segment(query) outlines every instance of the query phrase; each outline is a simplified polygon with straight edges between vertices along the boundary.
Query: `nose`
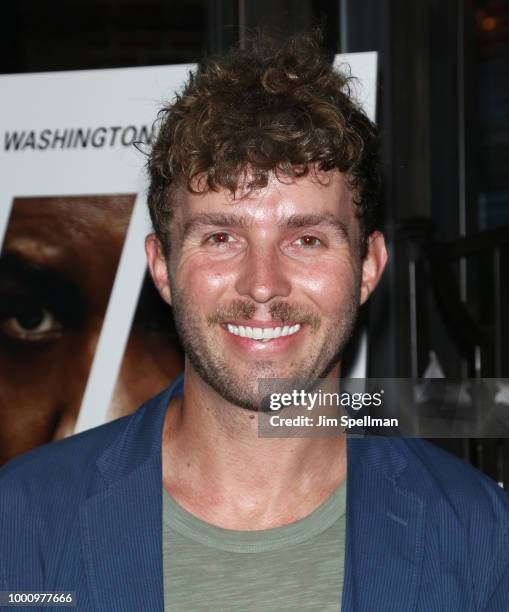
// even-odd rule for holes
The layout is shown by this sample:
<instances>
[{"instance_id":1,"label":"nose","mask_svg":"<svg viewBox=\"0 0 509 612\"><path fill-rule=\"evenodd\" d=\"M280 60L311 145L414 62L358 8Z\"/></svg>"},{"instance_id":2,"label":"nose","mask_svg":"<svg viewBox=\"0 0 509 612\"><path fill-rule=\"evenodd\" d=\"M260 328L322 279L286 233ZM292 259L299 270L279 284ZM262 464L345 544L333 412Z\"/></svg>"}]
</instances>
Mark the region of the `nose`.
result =
<instances>
[{"instance_id":1,"label":"nose","mask_svg":"<svg viewBox=\"0 0 509 612\"><path fill-rule=\"evenodd\" d=\"M236 281L235 288L239 295L250 298L259 303L265 303L276 297L288 297L291 290L290 278L284 268L284 264L281 253L274 246L261 244L257 246L250 246L241 264L241 268Z\"/></svg>"}]
</instances>

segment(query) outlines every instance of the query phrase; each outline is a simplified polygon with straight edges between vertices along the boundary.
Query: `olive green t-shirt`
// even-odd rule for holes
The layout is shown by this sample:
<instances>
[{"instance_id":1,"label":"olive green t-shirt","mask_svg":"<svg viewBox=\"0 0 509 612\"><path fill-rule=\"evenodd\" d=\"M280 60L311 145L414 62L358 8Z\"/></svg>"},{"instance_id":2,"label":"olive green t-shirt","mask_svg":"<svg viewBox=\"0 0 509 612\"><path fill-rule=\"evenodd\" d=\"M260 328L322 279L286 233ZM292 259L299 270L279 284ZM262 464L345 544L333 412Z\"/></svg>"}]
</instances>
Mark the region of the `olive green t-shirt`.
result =
<instances>
[{"instance_id":1,"label":"olive green t-shirt","mask_svg":"<svg viewBox=\"0 0 509 612\"><path fill-rule=\"evenodd\" d=\"M246 612L297 611L338 612L341 607L345 541L346 481L342 482L331 496L308 516L303 519L281 527L257 531L239 531L220 528L202 521L185 510L163 489L163 559L165 612L214 612L239 611Z\"/></svg>"}]
</instances>

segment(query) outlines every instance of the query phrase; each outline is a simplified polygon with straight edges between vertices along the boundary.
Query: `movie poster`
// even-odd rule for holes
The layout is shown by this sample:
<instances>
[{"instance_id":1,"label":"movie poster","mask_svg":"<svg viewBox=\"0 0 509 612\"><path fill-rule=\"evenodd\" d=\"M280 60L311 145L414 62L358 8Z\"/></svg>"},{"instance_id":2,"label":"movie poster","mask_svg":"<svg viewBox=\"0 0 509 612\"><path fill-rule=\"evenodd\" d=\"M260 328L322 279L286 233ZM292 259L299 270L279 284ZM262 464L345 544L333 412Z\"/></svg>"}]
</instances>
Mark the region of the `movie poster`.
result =
<instances>
[{"instance_id":1,"label":"movie poster","mask_svg":"<svg viewBox=\"0 0 509 612\"><path fill-rule=\"evenodd\" d=\"M145 153L150 145L158 109L180 89L193 65L12 75L0 76L0 120L2 143L0 155L0 383L0 465L30 448L71 435L133 411L144 401L164 388L183 368L183 355L174 327L170 308L161 300L147 275L143 243L150 226L146 205ZM362 53L336 57L336 65L350 65L359 98L371 118L375 117L376 53ZM365 334L360 333L349 375L364 376L367 345Z\"/></svg>"}]
</instances>

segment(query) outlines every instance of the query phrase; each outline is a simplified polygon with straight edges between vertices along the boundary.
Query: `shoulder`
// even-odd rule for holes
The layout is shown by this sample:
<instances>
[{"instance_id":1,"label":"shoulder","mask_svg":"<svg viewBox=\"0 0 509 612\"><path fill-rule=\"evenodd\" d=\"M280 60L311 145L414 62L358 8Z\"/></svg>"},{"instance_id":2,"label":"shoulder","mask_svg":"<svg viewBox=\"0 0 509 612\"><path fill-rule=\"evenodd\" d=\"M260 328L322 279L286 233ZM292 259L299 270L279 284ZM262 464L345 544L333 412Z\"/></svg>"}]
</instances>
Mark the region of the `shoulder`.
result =
<instances>
[{"instance_id":1,"label":"shoulder","mask_svg":"<svg viewBox=\"0 0 509 612\"><path fill-rule=\"evenodd\" d=\"M59 441L46 444L13 459L0 469L0 524L2 532L9 524L11 529L20 529L36 520L48 525L52 521L52 517L58 516L60 522L66 522L72 519L79 504L86 498L98 491L105 484L96 463L104 451L128 428L134 417L130 415Z\"/></svg>"},{"instance_id":2,"label":"shoulder","mask_svg":"<svg viewBox=\"0 0 509 612\"><path fill-rule=\"evenodd\" d=\"M498 484L470 464L432 443L422 439L386 436L368 436L348 438L348 449L353 461L361 463L370 469L374 469L389 478L401 482L404 487L419 494L456 497L460 499L465 496L481 500L493 497L506 506L509 496Z\"/></svg>"},{"instance_id":3,"label":"shoulder","mask_svg":"<svg viewBox=\"0 0 509 612\"><path fill-rule=\"evenodd\" d=\"M60 480L65 481L72 480L77 474L82 476L93 466L103 450L119 435L127 428L134 415L127 416L61 440L43 445L25 453L11 460L0 469L0 490L12 483L30 480L46 482Z\"/></svg>"},{"instance_id":4,"label":"shoulder","mask_svg":"<svg viewBox=\"0 0 509 612\"><path fill-rule=\"evenodd\" d=\"M169 401L174 393L181 393L182 377L179 377L157 395L149 399L132 414L59 441L44 445L15 458L0 469L0 525L7 514L16 521L17 512L21 509L20 515L31 511L36 514L50 516L54 508L75 507L83 500L107 488L111 483L135 470L148 459L160 452L162 425Z\"/></svg>"},{"instance_id":5,"label":"shoulder","mask_svg":"<svg viewBox=\"0 0 509 612\"><path fill-rule=\"evenodd\" d=\"M362 463L367 469L374 470L391 481L403 492L424 500L429 508L449 510L458 520L476 523L483 517L490 521L495 520L506 526L509 520L509 495L497 483L474 467L452 454L427 441L415 438L385 437L368 437L349 440L349 452L353 450L352 461Z\"/></svg>"},{"instance_id":6,"label":"shoulder","mask_svg":"<svg viewBox=\"0 0 509 612\"><path fill-rule=\"evenodd\" d=\"M60 576L60 571L81 573L82 569L77 551L81 549L82 523L86 507L96 499L100 499L122 479L130 476L156 456L160 457L161 431L172 386L161 393L148 401L132 414L57 442L41 446L14 459L0 469L0 584L16 585L28 572L34 584L49 584Z\"/></svg>"},{"instance_id":7,"label":"shoulder","mask_svg":"<svg viewBox=\"0 0 509 612\"><path fill-rule=\"evenodd\" d=\"M79 534L79 510L81 503L104 484L96 463L101 454L127 427L133 417L129 416L56 442L39 447L12 460L0 469L0 582L12 586L29 579L36 585L43 575L43 568L49 554L64 559L68 548L77 551Z\"/></svg>"},{"instance_id":8,"label":"shoulder","mask_svg":"<svg viewBox=\"0 0 509 612\"><path fill-rule=\"evenodd\" d=\"M403 453L408 463L406 473L406 479L411 487L422 492L428 497L446 500L450 504L472 513L476 508L488 510L507 519L509 518L509 495L493 480L471 465L454 455L429 442L418 439L394 439L390 442L397 446L398 450ZM468 506L464 506L466 501L470 502Z\"/></svg>"},{"instance_id":9,"label":"shoulder","mask_svg":"<svg viewBox=\"0 0 509 612\"><path fill-rule=\"evenodd\" d=\"M426 512L427 540L433 542L436 550L453 558L467 564L472 581L476 584L480 601L491 602L494 611L500 609L495 602L509 597L509 494L490 478L466 462L428 442L415 439L392 440L406 456L408 463L400 479L407 491L412 491L424 500Z\"/></svg>"},{"instance_id":10,"label":"shoulder","mask_svg":"<svg viewBox=\"0 0 509 612\"><path fill-rule=\"evenodd\" d=\"M120 471L134 467L150 454L160 442L160 426L167 408L168 402L173 392L179 388L180 380L176 379L170 386L141 405L134 413L61 440L38 447L13 459L0 469L0 493L7 487L15 483L18 487L22 484L48 487L57 486L74 487L87 480L87 476L97 474L98 463L107 461L117 465Z\"/></svg>"}]
</instances>

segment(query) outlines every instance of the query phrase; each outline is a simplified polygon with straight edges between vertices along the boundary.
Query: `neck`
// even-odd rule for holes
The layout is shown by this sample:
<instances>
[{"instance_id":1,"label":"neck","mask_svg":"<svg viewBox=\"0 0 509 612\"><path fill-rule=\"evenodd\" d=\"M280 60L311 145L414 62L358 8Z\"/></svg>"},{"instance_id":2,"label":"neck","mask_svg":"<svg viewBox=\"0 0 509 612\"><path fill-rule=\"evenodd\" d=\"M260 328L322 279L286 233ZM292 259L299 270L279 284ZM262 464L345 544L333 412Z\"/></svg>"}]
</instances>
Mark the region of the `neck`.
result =
<instances>
[{"instance_id":1,"label":"neck","mask_svg":"<svg viewBox=\"0 0 509 612\"><path fill-rule=\"evenodd\" d=\"M305 517L323 502L346 476L346 441L344 437L326 437L260 438L258 434L258 413L237 406L225 400L203 381L193 369L187 367L183 398L172 401L166 416L163 434L163 485L181 506L199 518L223 528L242 530L257 530L281 526ZM339 376L339 368L331 373L331 377Z\"/></svg>"}]
</instances>

